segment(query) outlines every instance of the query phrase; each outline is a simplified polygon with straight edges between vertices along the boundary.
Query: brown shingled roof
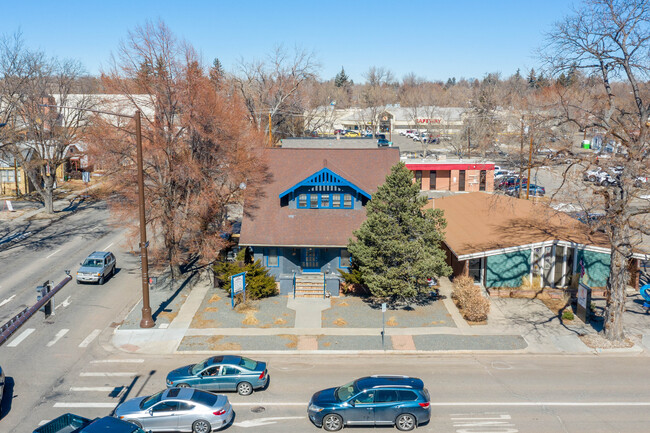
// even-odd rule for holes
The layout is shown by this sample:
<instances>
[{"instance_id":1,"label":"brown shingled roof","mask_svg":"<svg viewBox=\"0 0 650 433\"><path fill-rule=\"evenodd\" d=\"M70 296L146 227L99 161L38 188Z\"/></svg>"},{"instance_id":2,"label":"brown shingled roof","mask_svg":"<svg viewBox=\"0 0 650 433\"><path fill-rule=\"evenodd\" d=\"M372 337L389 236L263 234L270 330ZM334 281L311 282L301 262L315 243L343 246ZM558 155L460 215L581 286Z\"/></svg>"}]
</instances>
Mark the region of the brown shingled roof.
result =
<instances>
[{"instance_id":1,"label":"brown shingled roof","mask_svg":"<svg viewBox=\"0 0 650 433\"><path fill-rule=\"evenodd\" d=\"M373 194L384 181L392 166L399 162L399 150L395 148L357 149L308 149L274 148L265 152L272 179L264 189L265 196L258 199L254 206L246 206L240 236L240 245L296 246L322 246L341 247L346 246L353 231L360 227L366 216L365 210L319 209L292 209L280 206L279 194L326 167L368 193Z\"/></svg>"},{"instance_id":2,"label":"brown shingled roof","mask_svg":"<svg viewBox=\"0 0 650 433\"><path fill-rule=\"evenodd\" d=\"M606 236L600 232L590 233L589 227L566 214L555 210L544 204L502 195L475 192L436 199L433 206L443 210L447 224L445 242L458 257L467 255L553 240L567 241L582 245L610 248Z\"/></svg>"}]
</instances>

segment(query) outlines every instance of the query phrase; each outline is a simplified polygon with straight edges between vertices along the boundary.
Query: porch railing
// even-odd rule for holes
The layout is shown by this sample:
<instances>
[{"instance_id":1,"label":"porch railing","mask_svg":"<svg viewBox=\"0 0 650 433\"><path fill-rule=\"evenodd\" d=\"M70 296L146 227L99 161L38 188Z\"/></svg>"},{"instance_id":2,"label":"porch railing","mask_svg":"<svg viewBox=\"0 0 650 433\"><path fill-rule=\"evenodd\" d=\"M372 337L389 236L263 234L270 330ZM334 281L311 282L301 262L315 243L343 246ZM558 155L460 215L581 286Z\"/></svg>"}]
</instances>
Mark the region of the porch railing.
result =
<instances>
[{"instance_id":1,"label":"porch railing","mask_svg":"<svg viewBox=\"0 0 650 433\"><path fill-rule=\"evenodd\" d=\"M297 273L293 272L293 296L294 300L296 296L296 274Z\"/></svg>"},{"instance_id":2,"label":"porch railing","mask_svg":"<svg viewBox=\"0 0 650 433\"><path fill-rule=\"evenodd\" d=\"M326 277L324 272L323 274L323 299L327 298L326 297Z\"/></svg>"}]
</instances>

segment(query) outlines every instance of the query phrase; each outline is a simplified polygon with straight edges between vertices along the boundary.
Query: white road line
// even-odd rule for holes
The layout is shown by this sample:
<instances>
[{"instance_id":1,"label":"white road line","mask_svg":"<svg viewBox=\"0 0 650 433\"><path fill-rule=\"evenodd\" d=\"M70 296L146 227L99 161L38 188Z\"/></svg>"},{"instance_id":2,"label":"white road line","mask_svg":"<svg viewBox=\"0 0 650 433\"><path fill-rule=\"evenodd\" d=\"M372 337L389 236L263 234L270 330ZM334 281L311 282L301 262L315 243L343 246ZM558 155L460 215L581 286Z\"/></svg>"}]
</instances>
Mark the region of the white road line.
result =
<instances>
[{"instance_id":1,"label":"white road line","mask_svg":"<svg viewBox=\"0 0 650 433\"><path fill-rule=\"evenodd\" d=\"M570 406L584 406L588 407L611 406L650 406L650 402L441 402L435 403L431 402L431 406Z\"/></svg>"},{"instance_id":2,"label":"white road line","mask_svg":"<svg viewBox=\"0 0 650 433\"><path fill-rule=\"evenodd\" d=\"M431 402L431 406L520 406L574 406L578 407L583 406L587 407L612 406L630 407L643 406L650 406L650 402L608 402L603 402ZM307 406L307 402L231 402L231 406ZM460 416L463 414L451 414L451 416Z\"/></svg>"},{"instance_id":3,"label":"white road line","mask_svg":"<svg viewBox=\"0 0 650 433\"><path fill-rule=\"evenodd\" d=\"M110 243L110 244L105 247L104 248L102 251L107 251L113 244L113 242Z\"/></svg>"},{"instance_id":4,"label":"white road line","mask_svg":"<svg viewBox=\"0 0 650 433\"><path fill-rule=\"evenodd\" d=\"M69 300L71 296L68 296L64 301L55 307L55 310L61 307L65 307L64 308L70 305L70 304Z\"/></svg>"},{"instance_id":5,"label":"white road line","mask_svg":"<svg viewBox=\"0 0 650 433\"><path fill-rule=\"evenodd\" d=\"M70 391L75 392L109 392L113 391L117 388L115 387L70 387ZM121 388L123 387L118 387Z\"/></svg>"},{"instance_id":6,"label":"white road line","mask_svg":"<svg viewBox=\"0 0 650 433\"><path fill-rule=\"evenodd\" d=\"M61 249L60 249L58 250L57 250L46 257L47 258L49 258L61 251Z\"/></svg>"},{"instance_id":7,"label":"white road line","mask_svg":"<svg viewBox=\"0 0 650 433\"><path fill-rule=\"evenodd\" d=\"M88 347L91 342L101 333L101 329L94 329L78 346L78 347L83 348Z\"/></svg>"},{"instance_id":8,"label":"white road line","mask_svg":"<svg viewBox=\"0 0 650 433\"><path fill-rule=\"evenodd\" d=\"M94 403L90 402L68 402L66 403L60 402L53 404L53 407L64 408L113 408L117 406L117 403L106 403L98 402Z\"/></svg>"},{"instance_id":9,"label":"white road line","mask_svg":"<svg viewBox=\"0 0 650 433\"><path fill-rule=\"evenodd\" d=\"M82 377L130 377L138 375L136 374L138 373L130 372L87 372L85 373L80 373L81 378Z\"/></svg>"},{"instance_id":10,"label":"white road line","mask_svg":"<svg viewBox=\"0 0 650 433\"><path fill-rule=\"evenodd\" d=\"M9 342L8 347L16 347L32 333L35 331L35 328L28 328L17 337L10 343Z\"/></svg>"},{"instance_id":11,"label":"white road line","mask_svg":"<svg viewBox=\"0 0 650 433\"><path fill-rule=\"evenodd\" d=\"M0 303L0 307L1 307L11 301L16 295L14 295L10 296L11 297L5 299L1 302Z\"/></svg>"},{"instance_id":12,"label":"white road line","mask_svg":"<svg viewBox=\"0 0 650 433\"><path fill-rule=\"evenodd\" d=\"M94 360L90 361L91 364L100 363L144 363L145 359L106 359L104 360Z\"/></svg>"},{"instance_id":13,"label":"white road line","mask_svg":"<svg viewBox=\"0 0 650 433\"><path fill-rule=\"evenodd\" d=\"M61 329L50 342L47 343L47 347L50 347L57 343L59 339L61 339L68 331L69 333L69 329Z\"/></svg>"}]
</instances>

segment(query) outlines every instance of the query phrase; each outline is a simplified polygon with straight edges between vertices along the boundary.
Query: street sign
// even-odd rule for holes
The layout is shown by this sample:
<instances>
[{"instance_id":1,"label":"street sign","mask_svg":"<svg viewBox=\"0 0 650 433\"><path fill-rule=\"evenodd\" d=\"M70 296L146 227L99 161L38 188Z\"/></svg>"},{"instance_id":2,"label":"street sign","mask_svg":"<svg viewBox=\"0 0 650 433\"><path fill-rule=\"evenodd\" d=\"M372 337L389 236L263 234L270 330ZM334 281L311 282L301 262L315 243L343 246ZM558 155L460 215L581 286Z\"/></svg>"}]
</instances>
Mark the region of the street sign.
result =
<instances>
[{"instance_id":1,"label":"street sign","mask_svg":"<svg viewBox=\"0 0 650 433\"><path fill-rule=\"evenodd\" d=\"M382 313L385 313L387 309L387 305L386 303L382 303L381 307Z\"/></svg>"},{"instance_id":2,"label":"street sign","mask_svg":"<svg viewBox=\"0 0 650 433\"><path fill-rule=\"evenodd\" d=\"M242 292L244 301L245 301L245 277L246 273L244 272L231 276L231 304L234 309L234 300L236 295Z\"/></svg>"},{"instance_id":3,"label":"street sign","mask_svg":"<svg viewBox=\"0 0 650 433\"><path fill-rule=\"evenodd\" d=\"M14 210L12 204L10 200L5 200L8 211L13 212L14 212Z\"/></svg>"},{"instance_id":4,"label":"street sign","mask_svg":"<svg viewBox=\"0 0 650 433\"><path fill-rule=\"evenodd\" d=\"M577 315L584 323L588 323L591 303L591 291L592 291L590 287L580 282L578 289L577 298L577 306L576 311Z\"/></svg>"}]
</instances>

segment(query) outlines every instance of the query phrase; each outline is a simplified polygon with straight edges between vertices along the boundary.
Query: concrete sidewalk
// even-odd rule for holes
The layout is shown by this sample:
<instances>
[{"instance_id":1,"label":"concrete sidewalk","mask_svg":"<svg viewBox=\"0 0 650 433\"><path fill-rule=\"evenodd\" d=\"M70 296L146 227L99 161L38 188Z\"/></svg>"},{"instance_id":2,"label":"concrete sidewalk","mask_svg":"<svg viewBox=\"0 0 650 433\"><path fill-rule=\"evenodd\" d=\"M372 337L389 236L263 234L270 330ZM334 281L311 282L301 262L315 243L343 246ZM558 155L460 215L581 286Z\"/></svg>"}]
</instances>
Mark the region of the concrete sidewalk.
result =
<instances>
[{"instance_id":1,"label":"concrete sidewalk","mask_svg":"<svg viewBox=\"0 0 650 433\"><path fill-rule=\"evenodd\" d=\"M164 306L168 307L168 320L158 315L157 328L137 329L141 305L135 306L120 328L114 330L113 345L118 349L134 353L161 354L259 353L328 354L390 353L411 354L442 353L533 353L558 354L647 353L650 349L650 331L638 336L635 346L624 349L593 349L585 345L579 336L595 332L592 327L576 320L570 324L562 323L540 300L520 299L491 299L491 310L487 325L472 326L463 319L450 297L452 285L447 281L441 281L442 303L453 321L444 326L386 327L382 337L382 327L323 327L325 313L337 303L351 298L311 299L276 298L273 302L277 311L295 310L295 319L283 326L264 324L257 326L238 326L230 323L225 327L205 327L196 325L207 321L201 319L200 306L222 304L203 304L220 298L207 281L200 281L174 291L173 302L164 301ZM166 297L164 293L153 292L152 310ZM232 313L223 309L216 313L223 318ZM217 306L205 309L217 311ZM270 300L265 306L271 308ZM644 318L650 323L650 316Z\"/></svg>"}]
</instances>

